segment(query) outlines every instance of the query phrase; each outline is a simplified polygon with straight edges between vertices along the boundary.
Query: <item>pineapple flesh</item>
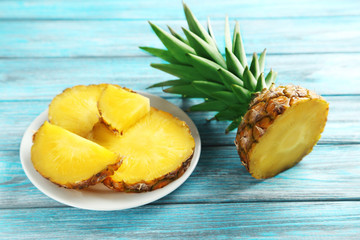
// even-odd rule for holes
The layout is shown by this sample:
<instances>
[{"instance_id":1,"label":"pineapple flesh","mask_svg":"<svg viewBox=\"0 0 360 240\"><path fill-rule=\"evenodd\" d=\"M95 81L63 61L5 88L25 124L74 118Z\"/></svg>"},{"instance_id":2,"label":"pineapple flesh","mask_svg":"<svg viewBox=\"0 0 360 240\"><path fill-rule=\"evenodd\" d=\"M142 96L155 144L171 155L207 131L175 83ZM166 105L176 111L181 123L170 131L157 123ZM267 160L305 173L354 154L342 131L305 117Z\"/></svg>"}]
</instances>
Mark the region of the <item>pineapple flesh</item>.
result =
<instances>
[{"instance_id":1,"label":"pineapple flesh","mask_svg":"<svg viewBox=\"0 0 360 240\"><path fill-rule=\"evenodd\" d=\"M99 85L91 85L87 86L79 85L65 90L60 94L55 97L52 101L49 106L49 112L48 116L50 123L60 126L82 137L86 137L92 129L95 123L99 121L99 117L100 117L97 105L98 104L98 100L102 92L108 84L101 84Z\"/></svg>"},{"instance_id":2,"label":"pineapple flesh","mask_svg":"<svg viewBox=\"0 0 360 240\"><path fill-rule=\"evenodd\" d=\"M235 142L243 164L254 178L261 179L272 177L298 163L303 157L309 153L320 138L322 132L325 126L329 107L328 103L321 97L310 91L301 87L287 86L277 88L273 87L256 97L250 105L249 111L245 115L243 120L239 127Z\"/></svg>"},{"instance_id":3,"label":"pineapple flesh","mask_svg":"<svg viewBox=\"0 0 360 240\"><path fill-rule=\"evenodd\" d=\"M81 189L100 182L107 177L111 175L118 169L121 164L121 159L119 155L93 142L79 136L65 129L50 123L46 121L35 134L33 138L33 145L31 149L31 160L35 168L41 175L57 185L67 188L76 188Z\"/></svg>"},{"instance_id":4,"label":"pineapple flesh","mask_svg":"<svg viewBox=\"0 0 360 240\"><path fill-rule=\"evenodd\" d=\"M118 87L112 85L108 85L108 87L104 90L100 96L98 104L98 108L101 116L101 121L106 125L112 130L121 134L133 125L143 117L150 112L150 104L149 99L140 95L129 90Z\"/></svg>"},{"instance_id":5,"label":"pineapple flesh","mask_svg":"<svg viewBox=\"0 0 360 240\"><path fill-rule=\"evenodd\" d=\"M195 145L194 140L186 123L163 111L151 108L150 113L143 118L121 136L115 134L104 125L98 123L93 130L90 139L112 151L124 156L123 162L120 168L111 176L105 179L103 183L110 188L118 191L135 192L140 192L154 190L163 187L174 180L181 176L189 166Z\"/></svg>"}]
</instances>

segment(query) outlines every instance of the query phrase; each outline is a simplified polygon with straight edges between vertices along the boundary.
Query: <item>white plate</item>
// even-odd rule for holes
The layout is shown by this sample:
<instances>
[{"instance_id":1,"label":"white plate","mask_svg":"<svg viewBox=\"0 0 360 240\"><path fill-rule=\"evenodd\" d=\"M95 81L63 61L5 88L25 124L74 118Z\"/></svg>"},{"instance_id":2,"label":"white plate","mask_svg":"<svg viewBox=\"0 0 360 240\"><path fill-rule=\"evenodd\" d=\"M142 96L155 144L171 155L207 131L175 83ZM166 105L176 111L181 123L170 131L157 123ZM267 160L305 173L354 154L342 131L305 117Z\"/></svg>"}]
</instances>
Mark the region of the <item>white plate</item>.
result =
<instances>
[{"instance_id":1,"label":"white plate","mask_svg":"<svg viewBox=\"0 0 360 240\"><path fill-rule=\"evenodd\" d=\"M150 99L151 106L168 112L179 118L187 123L195 140L195 148L192 160L190 165L186 172L178 179L169 184L163 188L155 190L151 192L139 193L121 193L110 190L100 183L85 190L76 190L61 188L42 177L34 168L31 159L32 136L48 117L48 109L40 114L30 125L25 132L20 147L20 157L23 169L30 180L38 189L51 198L61 203L74 207L91 210L119 210L132 208L147 204L157 200L167 195L184 183L194 170L200 157L201 145L200 137L196 126L186 113L176 106L161 98L147 93L140 93Z\"/></svg>"}]
</instances>

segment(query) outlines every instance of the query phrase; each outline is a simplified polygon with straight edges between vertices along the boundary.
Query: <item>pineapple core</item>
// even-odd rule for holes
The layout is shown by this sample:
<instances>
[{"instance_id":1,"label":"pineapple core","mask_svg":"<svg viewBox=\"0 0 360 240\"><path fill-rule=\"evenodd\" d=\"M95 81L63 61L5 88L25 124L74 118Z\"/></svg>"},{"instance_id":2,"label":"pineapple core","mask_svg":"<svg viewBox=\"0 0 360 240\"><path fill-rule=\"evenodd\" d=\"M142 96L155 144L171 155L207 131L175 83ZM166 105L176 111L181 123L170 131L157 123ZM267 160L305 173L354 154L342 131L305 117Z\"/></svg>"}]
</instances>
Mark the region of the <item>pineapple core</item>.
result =
<instances>
[{"instance_id":1,"label":"pineapple core","mask_svg":"<svg viewBox=\"0 0 360 240\"><path fill-rule=\"evenodd\" d=\"M118 164L120 159L116 153L112 152L101 146L64 129L58 126L50 124L46 121L37 132L34 137L34 142L31 151L31 159L36 170L43 176L56 184L70 188L73 188L95 184L93 176L106 174L109 175L113 173L106 170L109 166ZM87 183L88 180L91 179L91 183Z\"/></svg>"},{"instance_id":2,"label":"pineapple core","mask_svg":"<svg viewBox=\"0 0 360 240\"><path fill-rule=\"evenodd\" d=\"M135 93L129 91L112 85L108 85L99 98L98 107L103 122L107 125L113 130L121 134L147 114L149 113L150 109L150 104L149 99L139 94Z\"/></svg>"},{"instance_id":3,"label":"pineapple core","mask_svg":"<svg viewBox=\"0 0 360 240\"><path fill-rule=\"evenodd\" d=\"M92 139L110 150L118 153L124 157L122 164L118 170L110 177L112 181L119 182L123 182L129 185L144 182L154 184L160 178L180 168L184 162L192 156L195 143L185 122L181 121L170 114L151 107L150 113L139 121L131 128L121 136L112 134L104 126L98 125L93 129Z\"/></svg>"},{"instance_id":4,"label":"pineapple core","mask_svg":"<svg viewBox=\"0 0 360 240\"><path fill-rule=\"evenodd\" d=\"M312 150L313 147L320 138L326 122L328 107L328 103L319 99L300 101L288 109L280 116L279 116L260 139L258 144L253 148L250 154L249 171L254 177L259 179L272 177L281 172L293 166Z\"/></svg>"}]
</instances>

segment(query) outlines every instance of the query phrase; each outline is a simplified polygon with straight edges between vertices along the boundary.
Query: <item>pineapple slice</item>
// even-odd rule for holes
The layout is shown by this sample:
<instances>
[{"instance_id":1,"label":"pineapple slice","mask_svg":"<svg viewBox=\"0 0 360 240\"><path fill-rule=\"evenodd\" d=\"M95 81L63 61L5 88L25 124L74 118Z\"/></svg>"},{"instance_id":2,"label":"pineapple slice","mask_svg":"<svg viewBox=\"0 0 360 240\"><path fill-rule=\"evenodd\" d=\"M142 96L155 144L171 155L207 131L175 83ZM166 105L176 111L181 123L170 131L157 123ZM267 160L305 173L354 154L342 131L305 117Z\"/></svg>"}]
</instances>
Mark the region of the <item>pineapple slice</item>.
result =
<instances>
[{"instance_id":1,"label":"pineapple slice","mask_svg":"<svg viewBox=\"0 0 360 240\"><path fill-rule=\"evenodd\" d=\"M120 166L121 160L118 155L97 144L70 132L58 126L50 124L46 121L35 134L33 138L33 145L31 149L31 159L35 168L41 175L58 185L68 188L84 188L102 181L106 177L113 174Z\"/></svg>"},{"instance_id":2,"label":"pineapple slice","mask_svg":"<svg viewBox=\"0 0 360 240\"><path fill-rule=\"evenodd\" d=\"M131 91L132 90L125 89L111 85L108 85L99 98L98 107L101 117L101 121L106 125L112 130L116 132L121 134L133 125L144 116L149 113L150 109L150 104L149 99L136 93Z\"/></svg>"},{"instance_id":3,"label":"pineapple slice","mask_svg":"<svg viewBox=\"0 0 360 240\"><path fill-rule=\"evenodd\" d=\"M94 141L110 150L125 156L121 167L111 176L105 179L103 183L110 188L118 191L139 192L154 190L163 187L183 174L189 166L195 145L194 140L186 123L176 118L169 113L153 108L151 108L150 113L138 122L121 136L114 134L102 124L96 124L90 137Z\"/></svg>"},{"instance_id":4,"label":"pineapple slice","mask_svg":"<svg viewBox=\"0 0 360 240\"><path fill-rule=\"evenodd\" d=\"M99 114L97 106L98 100L102 92L108 84L101 84L99 85L92 85L86 86L80 85L69 88L65 90L54 98L49 106L49 115L48 115L50 123L60 126L74 133L83 137L86 137L92 129L94 125L99 119Z\"/></svg>"}]
</instances>

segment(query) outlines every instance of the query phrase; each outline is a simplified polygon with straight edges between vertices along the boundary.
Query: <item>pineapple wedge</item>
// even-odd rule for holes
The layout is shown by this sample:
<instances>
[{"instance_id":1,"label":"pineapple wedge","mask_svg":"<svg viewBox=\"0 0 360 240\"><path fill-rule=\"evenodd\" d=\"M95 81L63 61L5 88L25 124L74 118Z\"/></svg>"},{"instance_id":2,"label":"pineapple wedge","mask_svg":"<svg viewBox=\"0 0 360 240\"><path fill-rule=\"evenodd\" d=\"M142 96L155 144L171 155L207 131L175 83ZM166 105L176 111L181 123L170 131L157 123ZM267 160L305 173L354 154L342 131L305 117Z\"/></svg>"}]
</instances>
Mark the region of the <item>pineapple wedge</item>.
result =
<instances>
[{"instance_id":1,"label":"pineapple wedge","mask_svg":"<svg viewBox=\"0 0 360 240\"><path fill-rule=\"evenodd\" d=\"M113 131L121 134L133 125L144 116L149 113L150 109L150 103L149 99L134 92L130 90L119 87L113 85L109 85L102 93L99 99L98 104L98 109L101 117L101 121L106 125Z\"/></svg>"},{"instance_id":2,"label":"pineapple wedge","mask_svg":"<svg viewBox=\"0 0 360 240\"><path fill-rule=\"evenodd\" d=\"M189 165L191 160L195 145L194 140L186 123L176 118L169 113L153 108L151 108L150 113L143 118L121 136L115 134L102 124L96 124L90 138L94 141L112 151L124 156L123 162L120 168L111 176L105 179L103 183L110 188L118 191L135 192L151 191L163 187L179 177L185 172Z\"/></svg>"},{"instance_id":3,"label":"pineapple wedge","mask_svg":"<svg viewBox=\"0 0 360 240\"><path fill-rule=\"evenodd\" d=\"M106 88L107 84L101 84L97 85L92 85L86 86L80 85L69 88L65 90L60 94L55 97L52 101L49 106L49 113L48 115L50 123L60 126L74 133L83 137L86 137L92 129L95 123L99 121L99 117L100 117L97 105L98 104L98 100L103 90Z\"/></svg>"},{"instance_id":4,"label":"pineapple wedge","mask_svg":"<svg viewBox=\"0 0 360 240\"><path fill-rule=\"evenodd\" d=\"M56 125L51 124L46 121L33 136L33 145L31 149L31 160L35 168L41 175L57 185L67 188L76 188L81 189L100 182L108 176L112 175L114 171L118 169L121 164L121 159L118 154L114 153L95 143L81 137Z\"/></svg>"}]
</instances>

